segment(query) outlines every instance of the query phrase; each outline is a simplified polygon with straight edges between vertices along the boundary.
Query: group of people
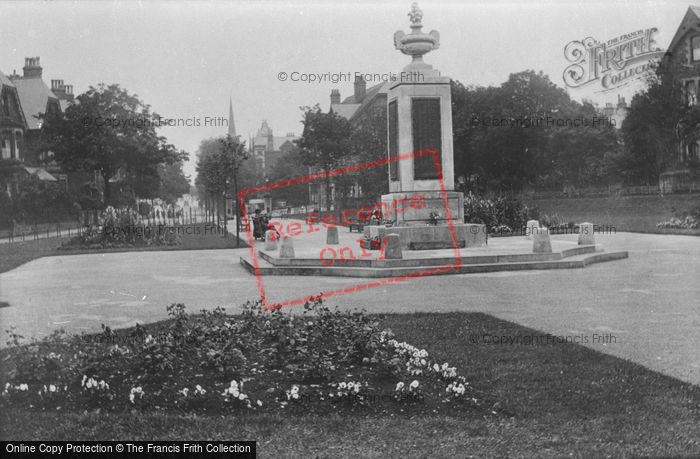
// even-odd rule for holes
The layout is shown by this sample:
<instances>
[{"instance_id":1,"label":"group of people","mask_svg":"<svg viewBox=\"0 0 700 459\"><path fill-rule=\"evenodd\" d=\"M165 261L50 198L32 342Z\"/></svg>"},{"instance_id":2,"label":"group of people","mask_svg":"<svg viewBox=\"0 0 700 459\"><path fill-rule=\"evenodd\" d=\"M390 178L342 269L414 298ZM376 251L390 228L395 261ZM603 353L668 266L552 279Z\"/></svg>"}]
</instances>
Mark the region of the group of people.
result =
<instances>
[{"instance_id":1,"label":"group of people","mask_svg":"<svg viewBox=\"0 0 700 459\"><path fill-rule=\"evenodd\" d=\"M254 212L250 217L250 222L252 223L253 233L254 238L256 239L265 240L265 233L270 227L269 223L270 221L270 217L265 209L256 208Z\"/></svg>"}]
</instances>

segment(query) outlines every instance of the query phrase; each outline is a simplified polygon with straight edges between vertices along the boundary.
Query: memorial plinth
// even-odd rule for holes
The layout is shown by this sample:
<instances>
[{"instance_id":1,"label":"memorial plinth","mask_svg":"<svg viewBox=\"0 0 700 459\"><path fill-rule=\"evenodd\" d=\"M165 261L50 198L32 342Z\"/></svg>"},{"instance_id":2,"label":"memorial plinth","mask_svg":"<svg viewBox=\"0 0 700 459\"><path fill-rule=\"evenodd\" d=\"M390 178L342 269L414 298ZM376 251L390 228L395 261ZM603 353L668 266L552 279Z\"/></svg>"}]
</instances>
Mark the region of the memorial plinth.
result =
<instances>
[{"instance_id":1,"label":"memorial plinth","mask_svg":"<svg viewBox=\"0 0 700 459\"><path fill-rule=\"evenodd\" d=\"M390 233L399 235L402 248L408 250L431 250L457 248L475 248L486 247L487 241L485 225L477 224L453 223L452 228L455 237L453 241L449 225L426 225L386 226L376 225L364 227L365 238L378 238L383 241Z\"/></svg>"}]
</instances>

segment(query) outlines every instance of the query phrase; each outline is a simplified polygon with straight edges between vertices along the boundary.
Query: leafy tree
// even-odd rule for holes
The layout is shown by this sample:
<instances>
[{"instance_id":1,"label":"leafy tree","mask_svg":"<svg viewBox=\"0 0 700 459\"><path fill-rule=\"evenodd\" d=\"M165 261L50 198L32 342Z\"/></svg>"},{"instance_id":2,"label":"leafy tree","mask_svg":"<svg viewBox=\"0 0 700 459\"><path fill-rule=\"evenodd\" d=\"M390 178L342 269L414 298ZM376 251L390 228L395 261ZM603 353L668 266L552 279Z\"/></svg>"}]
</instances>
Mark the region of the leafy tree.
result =
<instances>
[{"instance_id":1,"label":"leafy tree","mask_svg":"<svg viewBox=\"0 0 700 459\"><path fill-rule=\"evenodd\" d=\"M217 215L220 221L221 202L225 203L226 196L231 191L236 201L236 221L240 222L240 204L238 200L238 193L242 186L248 180L240 180L244 164L248 163L249 156L244 142L241 142L239 137L227 136L221 138L204 140L201 144L196 169L198 174L196 183L207 196L211 197L216 207ZM236 233L238 238L240 227L237 223Z\"/></svg>"},{"instance_id":2,"label":"leafy tree","mask_svg":"<svg viewBox=\"0 0 700 459\"><path fill-rule=\"evenodd\" d=\"M308 175L308 167L299 161L298 152L291 151L279 158L275 163L268 174L268 178L270 182L277 182L288 179L303 177ZM309 201L309 183L302 183L281 187L270 191L272 198L276 200L285 200L289 206L306 205Z\"/></svg>"},{"instance_id":3,"label":"leafy tree","mask_svg":"<svg viewBox=\"0 0 700 459\"><path fill-rule=\"evenodd\" d=\"M303 107L304 114L303 121L304 127L302 137L295 142L300 149L299 156L303 164L325 174L338 167L345 165L351 161L351 151L350 140L353 129L349 121L333 112L327 113L323 112L318 104L313 107ZM324 182L329 204L331 204L331 182L338 177L332 178L326 175Z\"/></svg>"},{"instance_id":4,"label":"leafy tree","mask_svg":"<svg viewBox=\"0 0 700 459\"><path fill-rule=\"evenodd\" d=\"M625 146L624 165L628 172L627 181L634 183L654 184L658 182L659 174L665 170L678 166L688 166L679 163L678 144L682 140L688 143L696 142L700 137L700 105L690 106L684 102L683 89L680 82L676 77L679 72L679 64L672 61L662 61L657 66L654 73L648 78L646 90L636 94L632 99L629 112L623 124L622 130Z\"/></svg>"},{"instance_id":5,"label":"leafy tree","mask_svg":"<svg viewBox=\"0 0 700 459\"><path fill-rule=\"evenodd\" d=\"M484 192L488 190L498 193L519 191L525 187L554 188L569 186L583 186L604 181L608 178L619 147L615 130L611 123L605 123L592 106L572 101L566 92L552 83L546 75L529 70L510 75L509 79L499 87L466 87L458 82L452 82L452 101L455 165L458 186L464 191ZM587 120L590 126L574 125L575 120Z\"/></svg>"},{"instance_id":6,"label":"leafy tree","mask_svg":"<svg viewBox=\"0 0 700 459\"><path fill-rule=\"evenodd\" d=\"M171 163L184 160L183 153L175 151L174 147L167 143L166 139L156 133L156 127L159 117L135 95L130 94L116 84L108 86L101 84L76 97L77 103L67 108L63 117L47 117L44 124L44 130L50 149L54 152L56 160L67 170L99 171L103 180L105 204L111 203L112 193L110 179L119 173L133 183L145 177L155 177L156 165L164 163Z\"/></svg>"},{"instance_id":7,"label":"leafy tree","mask_svg":"<svg viewBox=\"0 0 700 459\"><path fill-rule=\"evenodd\" d=\"M358 163L367 163L387 158L388 153L387 148L387 128L386 107L374 107L367 112L354 127L351 139L352 153ZM352 177L360 186L364 195L371 197L377 202L382 195L389 192L388 175L388 165L384 165L366 169L353 173Z\"/></svg>"},{"instance_id":8,"label":"leafy tree","mask_svg":"<svg viewBox=\"0 0 700 459\"><path fill-rule=\"evenodd\" d=\"M183 169L183 162L179 161L171 164L163 164L158 166L158 174L160 185L158 195L167 203L173 204L183 195L189 192L190 188L190 184L188 179L184 174Z\"/></svg>"}]
</instances>

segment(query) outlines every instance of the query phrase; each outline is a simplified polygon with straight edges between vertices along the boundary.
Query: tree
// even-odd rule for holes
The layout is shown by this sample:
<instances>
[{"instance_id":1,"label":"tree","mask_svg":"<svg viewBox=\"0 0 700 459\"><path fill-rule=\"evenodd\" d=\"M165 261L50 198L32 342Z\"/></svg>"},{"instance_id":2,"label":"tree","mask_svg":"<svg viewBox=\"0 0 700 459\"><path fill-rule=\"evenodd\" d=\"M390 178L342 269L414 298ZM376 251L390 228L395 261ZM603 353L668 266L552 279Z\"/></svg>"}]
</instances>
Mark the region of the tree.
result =
<instances>
[{"instance_id":1,"label":"tree","mask_svg":"<svg viewBox=\"0 0 700 459\"><path fill-rule=\"evenodd\" d=\"M690 106L684 102L683 89L679 80L675 77L679 72L679 64L669 61L663 61L657 65L654 73L647 80L647 89L635 95L631 102L629 112L622 126L625 148L624 165L628 172L627 181L635 183L653 184L658 182L659 174L665 170L677 166L688 166L679 164L678 145L681 141L691 144L700 138L700 105Z\"/></svg>"},{"instance_id":2,"label":"tree","mask_svg":"<svg viewBox=\"0 0 700 459\"><path fill-rule=\"evenodd\" d=\"M300 149L299 157L304 165L314 168L322 173L327 174L335 168L345 165L351 158L350 138L352 133L352 127L349 121L333 112L324 113L318 104L313 107L301 107L304 112L303 123L304 127L302 137L295 142ZM327 200L330 208L331 200L331 188L332 178L326 175L324 179Z\"/></svg>"},{"instance_id":3,"label":"tree","mask_svg":"<svg viewBox=\"0 0 700 459\"><path fill-rule=\"evenodd\" d=\"M171 164L167 164L159 165L158 170L158 175L160 183L158 194L161 199L168 203L173 204L184 194L189 193L190 185L188 178L184 174L183 169L183 162L179 161Z\"/></svg>"},{"instance_id":4,"label":"tree","mask_svg":"<svg viewBox=\"0 0 700 459\"><path fill-rule=\"evenodd\" d=\"M571 100L566 92L552 83L544 73L529 70L510 75L509 79L499 87L466 87L458 82L452 82L452 102L455 161L455 174L464 191L484 192L488 190L500 193L521 191L524 187L551 188L570 186L585 186L603 181L609 176L613 161L619 148L617 136L613 125L602 118L591 104L580 104Z\"/></svg>"},{"instance_id":5,"label":"tree","mask_svg":"<svg viewBox=\"0 0 700 459\"><path fill-rule=\"evenodd\" d=\"M355 126L351 137L352 153L358 163L367 163L384 159L388 157L387 144L387 120L385 107L375 107L364 115ZM371 197L378 203L380 196L389 192L388 165L382 165L355 172L352 175L362 189L363 195Z\"/></svg>"},{"instance_id":6,"label":"tree","mask_svg":"<svg viewBox=\"0 0 700 459\"><path fill-rule=\"evenodd\" d=\"M273 183L288 179L303 177L308 175L308 167L301 163L297 151L290 151L281 157L275 162L268 175L269 181ZM282 200L286 201L288 206L293 206L306 205L309 201L308 183L300 183L270 190L270 194L274 200Z\"/></svg>"},{"instance_id":7,"label":"tree","mask_svg":"<svg viewBox=\"0 0 700 459\"><path fill-rule=\"evenodd\" d=\"M220 221L220 204L222 197L225 205L226 194L232 189L236 201L237 243L239 245L240 215L240 202L238 202L238 193L241 186L246 181L241 179L240 173L249 158L245 143L240 141L240 137L226 136L221 138L204 140L200 145L196 169L198 174L195 182L200 189L215 202L217 216ZM226 226L225 210L224 219Z\"/></svg>"},{"instance_id":8,"label":"tree","mask_svg":"<svg viewBox=\"0 0 700 459\"><path fill-rule=\"evenodd\" d=\"M55 153L55 158L65 170L99 171L103 180L105 204L110 204L112 197L110 179L120 172L133 188L133 183L144 177L155 177L157 164L169 164L186 159L182 152L177 152L164 138L156 133L156 127L160 118L156 113L151 113L150 107L117 85L108 85L101 84L96 87L90 87L87 92L78 96L76 103L66 109L64 116L48 117L44 123L44 133L48 140L49 148Z\"/></svg>"}]
</instances>

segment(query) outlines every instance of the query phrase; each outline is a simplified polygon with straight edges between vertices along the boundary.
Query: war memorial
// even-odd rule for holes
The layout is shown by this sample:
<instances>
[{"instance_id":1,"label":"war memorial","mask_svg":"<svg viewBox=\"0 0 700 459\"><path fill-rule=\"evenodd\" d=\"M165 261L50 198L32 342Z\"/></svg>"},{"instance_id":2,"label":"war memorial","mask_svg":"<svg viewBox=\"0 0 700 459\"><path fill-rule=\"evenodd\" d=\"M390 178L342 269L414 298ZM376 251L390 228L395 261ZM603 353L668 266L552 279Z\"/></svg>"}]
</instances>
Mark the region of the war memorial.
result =
<instances>
[{"instance_id":1,"label":"war memorial","mask_svg":"<svg viewBox=\"0 0 700 459\"><path fill-rule=\"evenodd\" d=\"M450 79L424 61L424 55L440 48L440 35L437 31L423 32L423 14L415 2L410 13L410 34L398 30L394 35L395 49L411 58L410 63L396 74L398 78L390 84L387 101L388 149L387 155L389 191L373 206L320 215L316 212L301 216L301 220L273 219L264 244L253 240L249 231L250 254L240 258L241 264L254 275L294 275L362 277L393 277L517 270L582 268L589 264L626 258L627 251L606 252L602 246L596 245L592 224L581 222L579 233L554 238L536 221L528 222L526 234L506 238L488 237L486 225L464 222L464 195L455 189ZM382 224L374 224L368 217L377 210L385 217ZM364 231L364 239L358 239L351 229L357 224ZM378 241L377 247L372 247L362 241ZM300 177L299 180L310 181L313 177Z\"/></svg>"}]
</instances>

